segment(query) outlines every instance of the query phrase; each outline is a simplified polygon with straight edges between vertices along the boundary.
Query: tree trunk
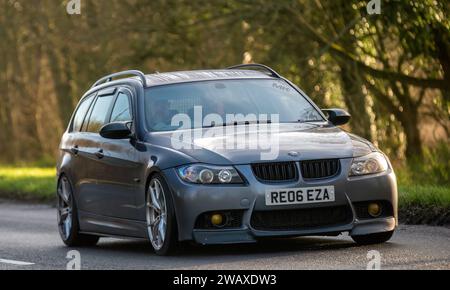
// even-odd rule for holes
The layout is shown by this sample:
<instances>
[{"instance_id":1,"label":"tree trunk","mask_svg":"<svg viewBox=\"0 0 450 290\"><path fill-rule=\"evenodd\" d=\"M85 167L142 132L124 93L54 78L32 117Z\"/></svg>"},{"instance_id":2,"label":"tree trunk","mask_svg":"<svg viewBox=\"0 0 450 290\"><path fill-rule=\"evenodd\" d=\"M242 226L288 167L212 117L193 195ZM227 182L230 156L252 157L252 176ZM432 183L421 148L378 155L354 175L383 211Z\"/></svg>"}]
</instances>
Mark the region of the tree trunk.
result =
<instances>
[{"instance_id":1,"label":"tree trunk","mask_svg":"<svg viewBox=\"0 0 450 290\"><path fill-rule=\"evenodd\" d=\"M404 130L406 137L406 151L405 153L408 160L421 159L423 156L422 146L422 142L420 134L418 118L418 108L412 108L410 111L404 112L401 116L400 122Z\"/></svg>"},{"instance_id":2,"label":"tree trunk","mask_svg":"<svg viewBox=\"0 0 450 290\"><path fill-rule=\"evenodd\" d=\"M71 88L69 82L70 75L68 75L69 67L68 69L69 64L63 61L62 63L56 54L54 47L50 47L45 51L49 59L49 65L53 80L57 97L58 103L58 108L59 116L63 126L67 125L71 116L73 109L73 100L71 96ZM63 50L63 54L67 55L68 52Z\"/></svg>"},{"instance_id":3,"label":"tree trunk","mask_svg":"<svg viewBox=\"0 0 450 290\"><path fill-rule=\"evenodd\" d=\"M437 52L437 56L440 63L442 67L444 74L444 79L448 87L447 89L440 89L443 95L445 100L443 109L445 110L448 102L450 102L450 43L450 39L442 28L438 30L436 28L434 31L434 40Z\"/></svg>"},{"instance_id":4,"label":"tree trunk","mask_svg":"<svg viewBox=\"0 0 450 290\"><path fill-rule=\"evenodd\" d=\"M362 84L361 73L356 63L340 58L337 59L341 70L340 77L342 95L350 114L354 117L350 123L352 132L362 137L372 141L374 139L371 133L371 119L367 107L366 97L362 90ZM356 11L348 6L346 1L339 1L341 9L340 14L342 18L339 25L336 26L338 32L346 31L340 36L342 45L347 48L349 53L356 54L356 37L347 32L349 27L347 27L348 23L352 23L357 16Z\"/></svg>"},{"instance_id":5,"label":"tree trunk","mask_svg":"<svg viewBox=\"0 0 450 290\"><path fill-rule=\"evenodd\" d=\"M8 18L9 29L5 41L8 45L8 66L6 70L8 84L12 89L8 89L8 109L10 110L11 118L9 122L11 129L11 135L9 144L14 161L29 160L35 160L41 157L42 155L37 128L36 107L37 106L35 92L37 91L36 82L37 84L36 76L39 72L40 66L40 45L32 42L39 38L39 36L34 23L27 26L18 26L16 22L17 18ZM26 31L31 37L25 38L19 31ZM34 3L35 6L40 3Z\"/></svg>"},{"instance_id":6,"label":"tree trunk","mask_svg":"<svg viewBox=\"0 0 450 290\"><path fill-rule=\"evenodd\" d=\"M361 83L356 75L355 68L352 68L350 64L345 63L341 63L341 73L340 75L342 87L341 87L344 100L348 109L350 114L354 117L350 124L352 132L360 136L369 140L372 140L371 129L371 121L367 107L366 100L365 96L362 91L362 87Z\"/></svg>"}]
</instances>

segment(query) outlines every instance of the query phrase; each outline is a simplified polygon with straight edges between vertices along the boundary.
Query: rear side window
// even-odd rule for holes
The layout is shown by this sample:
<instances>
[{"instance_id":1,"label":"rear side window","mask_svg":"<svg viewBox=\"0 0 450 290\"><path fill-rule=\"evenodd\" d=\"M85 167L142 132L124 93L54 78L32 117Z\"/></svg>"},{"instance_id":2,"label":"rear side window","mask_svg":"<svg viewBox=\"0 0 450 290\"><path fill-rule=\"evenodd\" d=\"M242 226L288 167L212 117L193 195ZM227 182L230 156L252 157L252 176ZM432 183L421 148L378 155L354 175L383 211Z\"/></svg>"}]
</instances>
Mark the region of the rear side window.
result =
<instances>
[{"instance_id":1,"label":"rear side window","mask_svg":"<svg viewBox=\"0 0 450 290\"><path fill-rule=\"evenodd\" d=\"M111 115L111 122L122 122L131 121L132 119L130 108L129 96L123 93L119 93Z\"/></svg>"},{"instance_id":2,"label":"rear side window","mask_svg":"<svg viewBox=\"0 0 450 290\"><path fill-rule=\"evenodd\" d=\"M87 128L87 132L98 133L102 127L107 121L108 113L112 102L114 97L113 95L110 95L106 96L102 96L98 97L96 101L92 110Z\"/></svg>"},{"instance_id":3,"label":"rear side window","mask_svg":"<svg viewBox=\"0 0 450 290\"><path fill-rule=\"evenodd\" d=\"M73 122L72 128L72 132L79 132L81 131L81 127L85 118L87 112L91 104L93 99L93 95L91 95L84 99L79 106L76 112Z\"/></svg>"}]
</instances>

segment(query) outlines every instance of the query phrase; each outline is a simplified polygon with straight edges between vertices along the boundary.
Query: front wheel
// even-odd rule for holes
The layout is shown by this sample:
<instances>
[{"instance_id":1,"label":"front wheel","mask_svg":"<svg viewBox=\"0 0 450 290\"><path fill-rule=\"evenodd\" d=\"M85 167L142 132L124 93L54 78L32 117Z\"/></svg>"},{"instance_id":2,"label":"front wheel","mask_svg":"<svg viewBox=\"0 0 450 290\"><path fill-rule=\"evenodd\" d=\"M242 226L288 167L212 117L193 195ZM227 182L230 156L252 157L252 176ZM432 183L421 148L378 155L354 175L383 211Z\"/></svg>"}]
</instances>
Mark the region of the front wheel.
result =
<instances>
[{"instance_id":1,"label":"front wheel","mask_svg":"<svg viewBox=\"0 0 450 290\"><path fill-rule=\"evenodd\" d=\"M62 240L68 247L89 246L93 246L97 244L99 240L98 236L79 234L78 213L71 185L68 178L66 176L62 176L58 182L57 193L57 206L58 228Z\"/></svg>"},{"instance_id":2,"label":"front wheel","mask_svg":"<svg viewBox=\"0 0 450 290\"><path fill-rule=\"evenodd\" d=\"M153 176L149 183L149 184L146 196L146 215L148 234L149 239L156 253L157 254L163 256L172 254L176 251L177 245L177 233L175 213L171 194L166 182L161 175L158 174Z\"/></svg>"},{"instance_id":3,"label":"front wheel","mask_svg":"<svg viewBox=\"0 0 450 290\"><path fill-rule=\"evenodd\" d=\"M372 234L366 235L352 236L352 238L357 244L361 245L365 245L380 244L386 242L392 238L394 231L388 231L390 232L385 232Z\"/></svg>"}]
</instances>

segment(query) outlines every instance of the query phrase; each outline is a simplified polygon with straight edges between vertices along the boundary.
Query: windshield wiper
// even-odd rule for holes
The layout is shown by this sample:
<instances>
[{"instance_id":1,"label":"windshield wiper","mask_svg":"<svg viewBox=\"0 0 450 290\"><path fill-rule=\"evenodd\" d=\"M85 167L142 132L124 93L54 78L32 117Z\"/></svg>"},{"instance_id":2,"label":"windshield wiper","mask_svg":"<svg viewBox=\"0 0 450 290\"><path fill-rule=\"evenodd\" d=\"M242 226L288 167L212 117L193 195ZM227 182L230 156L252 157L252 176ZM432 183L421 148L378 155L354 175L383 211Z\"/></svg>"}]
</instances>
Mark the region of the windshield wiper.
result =
<instances>
[{"instance_id":1,"label":"windshield wiper","mask_svg":"<svg viewBox=\"0 0 450 290\"><path fill-rule=\"evenodd\" d=\"M249 121L239 122L227 123L217 124L213 122L213 124L204 126L201 128L208 128L221 127L236 126L241 125L245 125L245 126L257 124L257 125L262 124L270 124L273 122L270 120L261 121L257 120L259 121Z\"/></svg>"},{"instance_id":2,"label":"windshield wiper","mask_svg":"<svg viewBox=\"0 0 450 290\"><path fill-rule=\"evenodd\" d=\"M322 122L325 120L298 120L295 122L291 122L294 123L305 123L318 122Z\"/></svg>"}]
</instances>

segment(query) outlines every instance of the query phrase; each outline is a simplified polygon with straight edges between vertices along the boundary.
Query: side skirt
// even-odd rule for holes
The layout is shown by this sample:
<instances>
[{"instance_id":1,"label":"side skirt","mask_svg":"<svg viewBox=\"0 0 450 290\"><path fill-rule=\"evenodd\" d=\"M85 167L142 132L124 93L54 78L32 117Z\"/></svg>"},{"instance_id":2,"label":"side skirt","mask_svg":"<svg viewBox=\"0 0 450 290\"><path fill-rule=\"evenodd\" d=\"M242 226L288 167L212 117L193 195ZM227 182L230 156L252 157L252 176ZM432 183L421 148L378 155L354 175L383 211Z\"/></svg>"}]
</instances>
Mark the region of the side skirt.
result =
<instances>
[{"instance_id":1,"label":"side skirt","mask_svg":"<svg viewBox=\"0 0 450 290\"><path fill-rule=\"evenodd\" d=\"M147 232L146 223L142 221L131 220L118 218L108 217L85 212L79 210L79 218L80 232L87 234L93 234L101 236L110 237L135 238L139 239L143 239L147 240Z\"/></svg>"}]
</instances>

